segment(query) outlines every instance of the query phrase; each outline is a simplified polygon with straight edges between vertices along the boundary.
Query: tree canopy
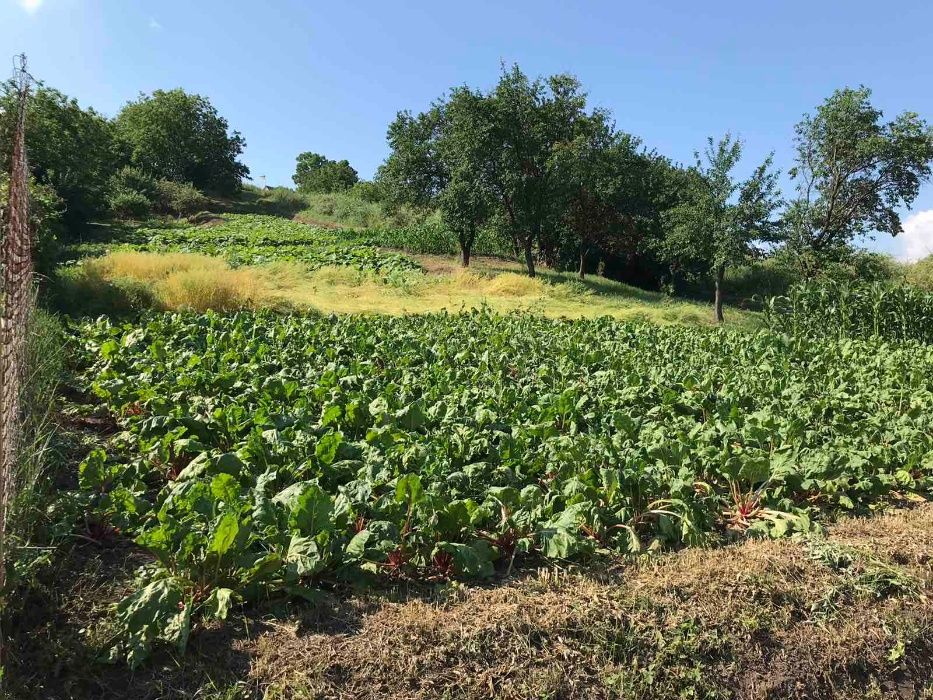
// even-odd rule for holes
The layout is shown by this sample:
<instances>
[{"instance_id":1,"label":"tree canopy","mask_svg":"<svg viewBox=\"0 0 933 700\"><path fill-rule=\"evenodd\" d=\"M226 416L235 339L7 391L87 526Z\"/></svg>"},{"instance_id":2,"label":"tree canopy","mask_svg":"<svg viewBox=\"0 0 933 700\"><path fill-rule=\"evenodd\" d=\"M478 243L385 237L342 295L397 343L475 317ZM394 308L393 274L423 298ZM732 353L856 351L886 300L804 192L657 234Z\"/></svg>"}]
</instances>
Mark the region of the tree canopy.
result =
<instances>
[{"instance_id":1,"label":"tree canopy","mask_svg":"<svg viewBox=\"0 0 933 700\"><path fill-rule=\"evenodd\" d=\"M830 254L862 235L876 233L896 235L902 231L898 208L909 207L917 196L921 182L929 178L933 159L933 131L916 113L904 112L889 122L883 122L883 113L870 103L871 91L865 87L838 90L819 106L815 115L806 115L796 127L796 165L788 172L796 182L797 197L787 210L786 218L792 237L792 244L801 254L818 257Z\"/></svg>"},{"instance_id":2,"label":"tree canopy","mask_svg":"<svg viewBox=\"0 0 933 700\"><path fill-rule=\"evenodd\" d=\"M126 105L114 121L119 145L127 162L154 177L176 182L189 183L202 190L228 195L238 191L243 178L250 174L247 166L237 160L245 146L245 141L238 131L230 131L227 123L207 98L178 89L158 90Z\"/></svg>"},{"instance_id":3,"label":"tree canopy","mask_svg":"<svg viewBox=\"0 0 933 700\"><path fill-rule=\"evenodd\" d=\"M297 157L296 171L292 179L299 190L307 192L334 192L347 190L354 186L359 180L357 171L351 167L347 160L334 161L328 159L323 155L311 152L304 152Z\"/></svg>"},{"instance_id":4,"label":"tree canopy","mask_svg":"<svg viewBox=\"0 0 933 700\"><path fill-rule=\"evenodd\" d=\"M113 142L113 129L110 122L92 109L84 109L74 100L53 89L40 84L32 93L27 104L26 129L30 169L36 183L52 188L63 202L66 221L73 224L105 211L108 183L118 161ZM16 87L10 80L0 84L0 145L0 164L3 172L9 172L11 153L9 149L15 124Z\"/></svg>"},{"instance_id":5,"label":"tree canopy","mask_svg":"<svg viewBox=\"0 0 933 700\"><path fill-rule=\"evenodd\" d=\"M774 242L778 236L778 228L772 217L780 202L777 181L778 173L772 169L771 155L744 181L737 181L732 173L741 158L742 142L728 134L716 143L711 137L703 155L696 153L696 164L688 173L684 200L667 213L668 231L661 244L668 260L697 266L707 273L712 273L715 281L714 314L718 323L723 321L722 297L725 267L746 261L753 252L757 243Z\"/></svg>"}]
</instances>

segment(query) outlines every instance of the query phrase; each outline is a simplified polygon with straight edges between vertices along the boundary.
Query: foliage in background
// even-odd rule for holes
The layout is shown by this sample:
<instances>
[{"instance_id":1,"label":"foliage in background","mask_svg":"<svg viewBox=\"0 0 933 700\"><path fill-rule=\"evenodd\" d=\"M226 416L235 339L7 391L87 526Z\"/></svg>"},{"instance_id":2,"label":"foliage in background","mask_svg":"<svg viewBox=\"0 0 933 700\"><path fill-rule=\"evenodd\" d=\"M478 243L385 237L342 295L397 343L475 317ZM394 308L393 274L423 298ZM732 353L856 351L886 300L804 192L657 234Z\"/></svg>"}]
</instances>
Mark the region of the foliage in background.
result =
<instances>
[{"instance_id":1,"label":"foliage in background","mask_svg":"<svg viewBox=\"0 0 933 700\"><path fill-rule=\"evenodd\" d=\"M35 179L31 179L29 184L30 200L30 226L33 237L33 260L34 268L40 275L47 276L52 275L59 254L60 240L65 237L65 227L64 220L65 204L51 186L38 183ZM0 202L7 202L9 188L9 174L0 172ZM0 223L5 213L0 205Z\"/></svg>"},{"instance_id":2,"label":"foliage in background","mask_svg":"<svg viewBox=\"0 0 933 700\"><path fill-rule=\"evenodd\" d=\"M78 329L86 380L127 431L108 454L95 450L79 468L81 517L130 534L157 559L140 571L139 589L118 606L122 653L137 664L159 637L183 647L193 620L226 616L232 605L274 594L310 599L324 580L483 578L528 560L573 558L707 542L741 534L773 535L810 528L810 520L826 510L862 510L895 492L929 493L933 484L933 350L930 346L730 332L596 321L557 322L526 315L503 316L481 312L451 316L311 318L268 314L154 316L141 325L116 325L101 318Z\"/></svg>"},{"instance_id":3,"label":"foliage in background","mask_svg":"<svg viewBox=\"0 0 933 700\"><path fill-rule=\"evenodd\" d=\"M246 145L238 131L229 131L227 122L217 111L207 98L176 89L167 91L157 90L125 105L114 121L115 133L121 154L127 162L153 177L179 183L190 183L200 190L223 194L233 194L239 190L242 178L249 174L248 168L237 160Z\"/></svg>"},{"instance_id":4,"label":"foliage in background","mask_svg":"<svg viewBox=\"0 0 933 700\"><path fill-rule=\"evenodd\" d=\"M53 89L40 85L33 92L29 101L26 119L26 135L31 173L37 184L50 189L63 205L61 212L65 221L72 227L106 210L109 180L118 162L114 147L112 124L92 109L84 109L74 100ZM11 146L16 113L15 105L16 95L15 85L10 81L0 82L0 171L7 175L10 171ZM72 235L71 227L61 231L67 236Z\"/></svg>"},{"instance_id":5,"label":"foliage in background","mask_svg":"<svg viewBox=\"0 0 933 700\"><path fill-rule=\"evenodd\" d=\"M800 336L825 336L845 338L878 338L895 341L916 341L922 343L933 343L933 293L909 284L891 284L882 282L862 283L826 279L797 284L789 290L788 295L771 299L765 309L766 322L772 330Z\"/></svg>"},{"instance_id":6,"label":"foliage in background","mask_svg":"<svg viewBox=\"0 0 933 700\"><path fill-rule=\"evenodd\" d=\"M780 202L777 184L778 173L772 170L772 156L768 157L745 182L736 181L732 172L741 158L742 142L727 135L717 143L710 137L705 154L705 164L696 153L697 162L690 174L688 187L682 203L667 212L666 219L669 228L661 246L665 258L688 267L698 265L703 272L712 275L715 281L714 315L717 322L723 322L723 289L726 269L751 259L757 251L756 245L766 242L775 242L779 229L771 219Z\"/></svg>"},{"instance_id":7,"label":"foliage in background","mask_svg":"<svg viewBox=\"0 0 933 700\"><path fill-rule=\"evenodd\" d=\"M904 112L888 123L882 123L883 113L870 104L871 90L862 88L838 90L820 105L815 116L806 115L796 128L797 163L789 172L796 183L798 195L785 214L792 245L800 253L800 265L811 272L819 268L821 257L865 234L884 233L896 235L903 230L897 209L910 206L918 194L920 184L929 178L933 159L933 130L916 113Z\"/></svg>"},{"instance_id":8,"label":"foliage in background","mask_svg":"<svg viewBox=\"0 0 933 700\"><path fill-rule=\"evenodd\" d=\"M639 139L616 130L607 111L587 109L586 96L576 78L567 74L532 80L515 66L503 71L496 86L487 92L457 86L419 115L401 111L387 130L391 152L376 177L387 201L438 210L446 227L456 234L463 262L468 264L475 236L495 234L504 240L499 249L511 248L513 256L521 256L530 276L539 260L557 270L573 266L582 275L589 266L621 280L645 276L658 287L657 257L652 243L660 234L661 212L679 201L680 170L656 154L642 149Z\"/></svg>"},{"instance_id":9,"label":"foliage in background","mask_svg":"<svg viewBox=\"0 0 933 700\"><path fill-rule=\"evenodd\" d=\"M292 179L298 189L303 192L334 192L345 191L353 187L359 180L357 171L351 167L347 160L334 161L328 159L323 155L311 152L305 152L298 155L296 161L296 170Z\"/></svg>"},{"instance_id":10,"label":"foliage in background","mask_svg":"<svg viewBox=\"0 0 933 700\"><path fill-rule=\"evenodd\" d=\"M298 219L313 224L330 224L344 228L361 229L380 227L404 227L439 218L435 212L405 205L390 205L380 201L373 201L362 196L358 187L346 192L324 193L307 193L306 207L298 213Z\"/></svg>"},{"instance_id":11,"label":"foliage in background","mask_svg":"<svg viewBox=\"0 0 933 700\"><path fill-rule=\"evenodd\" d=\"M905 266L904 272L906 280L912 284L929 292L933 292L933 254L920 260Z\"/></svg>"}]
</instances>

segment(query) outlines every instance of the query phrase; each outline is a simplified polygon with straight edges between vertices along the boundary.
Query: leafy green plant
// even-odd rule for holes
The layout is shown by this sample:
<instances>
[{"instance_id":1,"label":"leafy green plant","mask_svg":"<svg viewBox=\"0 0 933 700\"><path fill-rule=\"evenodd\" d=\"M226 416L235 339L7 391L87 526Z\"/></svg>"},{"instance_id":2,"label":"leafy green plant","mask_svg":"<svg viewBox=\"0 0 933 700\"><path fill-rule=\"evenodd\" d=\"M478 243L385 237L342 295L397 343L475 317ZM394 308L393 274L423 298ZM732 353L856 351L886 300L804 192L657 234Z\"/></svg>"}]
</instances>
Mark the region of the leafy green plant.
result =
<instances>
[{"instance_id":1,"label":"leafy green plant","mask_svg":"<svg viewBox=\"0 0 933 700\"><path fill-rule=\"evenodd\" d=\"M901 341L933 342L933 294L907 284L898 285L881 283L861 284L830 280L823 280L796 284L786 295L772 298L764 308L766 323L772 330L796 334L868 338L882 338Z\"/></svg>"},{"instance_id":2,"label":"leafy green plant","mask_svg":"<svg viewBox=\"0 0 933 700\"><path fill-rule=\"evenodd\" d=\"M296 262L311 270L329 266L345 266L386 275L394 273L420 272L422 267L405 255L380 250L374 237L367 233L321 229L273 216L249 214L225 214L222 219L205 226L183 223L157 225L153 223L133 229L122 243L122 248L158 252L190 252L216 256L226 259L233 266L254 265L278 261Z\"/></svg>"},{"instance_id":3,"label":"leafy green plant","mask_svg":"<svg viewBox=\"0 0 933 700\"><path fill-rule=\"evenodd\" d=\"M275 596L310 598L323 583L381 578L432 581L503 574L529 560L578 558L807 531L825 512L867 510L893 493L929 494L933 487L933 348L874 340L838 340L594 320L562 323L528 315L500 316L482 310L471 314L404 317L310 317L254 313L150 316L137 327L100 319L77 327L88 384L124 428L118 452L91 455L81 470L80 486L93 516L131 536L155 558L140 574L139 596L123 604L121 648L135 664L159 637L180 645L177 604L184 604L186 625L215 614L218 595L231 604Z\"/></svg>"}]
</instances>

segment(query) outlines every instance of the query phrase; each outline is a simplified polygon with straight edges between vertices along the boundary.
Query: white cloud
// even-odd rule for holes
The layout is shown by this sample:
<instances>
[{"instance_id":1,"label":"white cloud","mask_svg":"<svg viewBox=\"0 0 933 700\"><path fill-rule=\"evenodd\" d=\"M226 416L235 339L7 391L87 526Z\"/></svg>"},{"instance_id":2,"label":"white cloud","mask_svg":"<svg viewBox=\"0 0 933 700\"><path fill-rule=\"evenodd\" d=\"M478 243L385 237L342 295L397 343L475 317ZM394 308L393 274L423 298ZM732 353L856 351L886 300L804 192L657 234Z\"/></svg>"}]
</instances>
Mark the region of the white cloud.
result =
<instances>
[{"instance_id":1,"label":"white cloud","mask_svg":"<svg viewBox=\"0 0 933 700\"><path fill-rule=\"evenodd\" d=\"M902 258L912 262L933 254L933 208L916 212L907 218L903 223L903 232L897 237L902 240Z\"/></svg>"},{"instance_id":2,"label":"white cloud","mask_svg":"<svg viewBox=\"0 0 933 700\"><path fill-rule=\"evenodd\" d=\"M154 18L150 18L148 24L149 28L155 31L158 31L162 29L162 25Z\"/></svg>"},{"instance_id":3,"label":"white cloud","mask_svg":"<svg viewBox=\"0 0 933 700\"><path fill-rule=\"evenodd\" d=\"M36 12L43 3L44 0L18 0L19 5L28 13L32 13Z\"/></svg>"}]
</instances>

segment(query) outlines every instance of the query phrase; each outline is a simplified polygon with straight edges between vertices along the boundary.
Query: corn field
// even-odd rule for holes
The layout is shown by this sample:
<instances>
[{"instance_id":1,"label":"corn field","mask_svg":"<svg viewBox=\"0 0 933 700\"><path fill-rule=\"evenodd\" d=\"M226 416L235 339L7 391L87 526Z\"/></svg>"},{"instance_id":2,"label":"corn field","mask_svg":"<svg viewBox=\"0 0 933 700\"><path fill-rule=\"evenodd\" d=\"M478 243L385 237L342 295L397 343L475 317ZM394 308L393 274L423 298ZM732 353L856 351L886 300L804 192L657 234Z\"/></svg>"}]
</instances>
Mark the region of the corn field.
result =
<instances>
[{"instance_id":1,"label":"corn field","mask_svg":"<svg viewBox=\"0 0 933 700\"><path fill-rule=\"evenodd\" d=\"M857 338L878 338L896 341L917 341L923 343L933 343L933 293L906 284L894 285L877 282L859 285L846 282L823 281L803 283L792 287L788 295L771 298L764 308L766 324L773 330L793 335L830 336Z\"/></svg>"}]
</instances>

